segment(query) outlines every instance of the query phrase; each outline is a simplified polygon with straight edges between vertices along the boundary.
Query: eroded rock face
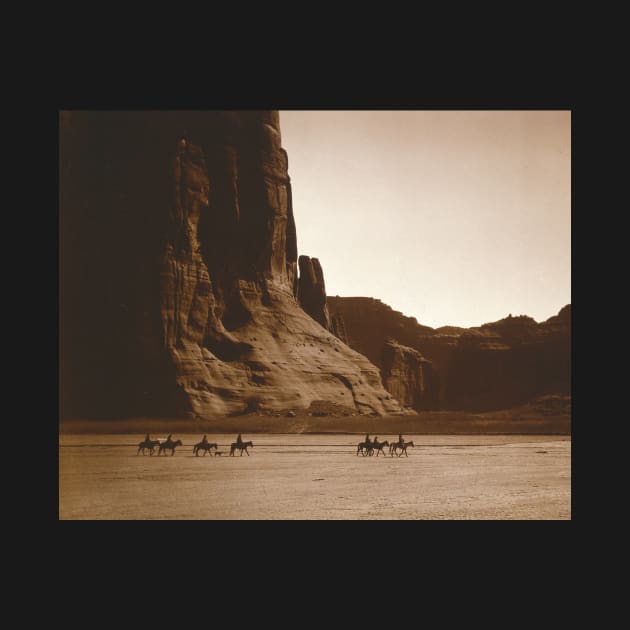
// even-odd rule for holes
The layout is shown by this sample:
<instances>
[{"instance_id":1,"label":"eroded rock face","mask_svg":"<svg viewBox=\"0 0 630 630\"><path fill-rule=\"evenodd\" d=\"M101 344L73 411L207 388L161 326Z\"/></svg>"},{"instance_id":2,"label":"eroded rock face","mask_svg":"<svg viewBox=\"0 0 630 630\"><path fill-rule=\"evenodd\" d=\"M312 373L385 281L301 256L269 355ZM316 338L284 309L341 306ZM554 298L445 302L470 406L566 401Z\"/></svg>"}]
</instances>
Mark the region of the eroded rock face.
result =
<instances>
[{"instance_id":1,"label":"eroded rock face","mask_svg":"<svg viewBox=\"0 0 630 630\"><path fill-rule=\"evenodd\" d=\"M331 323L331 327L330 329L333 334L346 344L348 344L348 338L344 319L338 312L330 317Z\"/></svg>"},{"instance_id":2,"label":"eroded rock face","mask_svg":"<svg viewBox=\"0 0 630 630\"><path fill-rule=\"evenodd\" d=\"M300 274L298 288L298 297L300 305L310 316L344 343L349 344L343 316L338 313L331 316L328 309L323 270L318 259L300 255L299 260Z\"/></svg>"},{"instance_id":3,"label":"eroded rock face","mask_svg":"<svg viewBox=\"0 0 630 630\"><path fill-rule=\"evenodd\" d=\"M482 326L469 329L462 334L450 358L448 383L445 394L450 407L461 409L480 410L506 408L524 403L542 394L571 394L571 347L570 306L562 308L559 315L540 323L527 316L509 317Z\"/></svg>"},{"instance_id":4,"label":"eroded rock face","mask_svg":"<svg viewBox=\"0 0 630 630\"><path fill-rule=\"evenodd\" d=\"M327 299L322 268L318 259L302 255L298 259L299 269L298 300L301 306L310 316L321 324L326 330L331 330L331 325L330 318L326 302Z\"/></svg>"},{"instance_id":5,"label":"eroded rock face","mask_svg":"<svg viewBox=\"0 0 630 630\"><path fill-rule=\"evenodd\" d=\"M439 394L439 384L431 362L427 360L416 350L399 344L394 340L388 339L385 344L382 351L382 377L385 388L400 402L405 406L416 410L436 408Z\"/></svg>"},{"instance_id":6,"label":"eroded rock face","mask_svg":"<svg viewBox=\"0 0 630 630\"><path fill-rule=\"evenodd\" d=\"M327 296L327 304L331 317L343 320L349 345L368 357L376 365L381 365L383 347L388 339L394 339L400 344L414 348L418 336L427 332L433 332L432 328L418 324L415 318L405 316L378 299L362 297L349 297Z\"/></svg>"},{"instance_id":7,"label":"eroded rock face","mask_svg":"<svg viewBox=\"0 0 630 630\"><path fill-rule=\"evenodd\" d=\"M402 407L383 389L378 368L330 332L322 270L317 259L305 259L301 284L298 274L297 240L286 151L281 147L278 112L73 112L62 118L61 167L62 296L62 355L62 412L66 415L157 415L199 417L255 411L305 410L324 405L354 413L397 413ZM312 314L300 308L298 293Z\"/></svg>"},{"instance_id":8,"label":"eroded rock face","mask_svg":"<svg viewBox=\"0 0 630 630\"><path fill-rule=\"evenodd\" d=\"M410 397L400 383L412 377L385 377L388 368L385 364L380 350L390 337L419 352L432 363L439 382L439 395L433 400L431 408L459 409L478 411L506 408L519 405L538 396L548 394L571 394L571 308L568 304L556 315L539 324L527 316L508 317L498 321L469 329L447 326L435 329L421 325L413 318L406 317L378 300L360 297L329 297L327 302L332 318L342 317L346 325L348 344L366 356L382 370L386 388L396 397L402 397L406 404Z\"/></svg>"}]
</instances>

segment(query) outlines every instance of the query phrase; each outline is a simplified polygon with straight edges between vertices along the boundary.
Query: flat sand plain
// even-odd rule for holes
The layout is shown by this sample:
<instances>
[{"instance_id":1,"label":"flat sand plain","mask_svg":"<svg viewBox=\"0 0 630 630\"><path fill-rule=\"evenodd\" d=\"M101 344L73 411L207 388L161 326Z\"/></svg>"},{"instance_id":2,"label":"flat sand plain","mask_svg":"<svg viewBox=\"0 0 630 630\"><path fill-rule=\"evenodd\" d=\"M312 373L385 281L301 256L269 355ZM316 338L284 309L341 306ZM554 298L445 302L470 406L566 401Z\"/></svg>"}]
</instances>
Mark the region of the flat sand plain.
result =
<instances>
[{"instance_id":1,"label":"flat sand plain","mask_svg":"<svg viewBox=\"0 0 630 630\"><path fill-rule=\"evenodd\" d=\"M132 434L116 435L75 434L59 436L59 518L126 520L157 519L268 519L571 519L571 436L517 435L405 435L405 440L413 440L416 448L409 448L409 457L356 457L356 446L362 437L355 435L244 435L242 439L254 441L249 455L229 457L229 446L235 435L209 435L209 441L219 443L222 457L194 457L191 449L201 436L182 435L183 447L178 447L175 456L136 456L137 444L145 436Z\"/></svg>"}]
</instances>

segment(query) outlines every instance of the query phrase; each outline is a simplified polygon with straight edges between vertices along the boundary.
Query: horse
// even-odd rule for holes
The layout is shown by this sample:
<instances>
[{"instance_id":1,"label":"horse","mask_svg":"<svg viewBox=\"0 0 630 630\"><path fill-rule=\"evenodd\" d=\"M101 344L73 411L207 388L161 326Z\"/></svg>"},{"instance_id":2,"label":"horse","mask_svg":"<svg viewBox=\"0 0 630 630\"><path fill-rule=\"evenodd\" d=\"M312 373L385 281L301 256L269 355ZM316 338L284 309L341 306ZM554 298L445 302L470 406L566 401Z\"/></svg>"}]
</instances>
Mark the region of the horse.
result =
<instances>
[{"instance_id":1,"label":"horse","mask_svg":"<svg viewBox=\"0 0 630 630\"><path fill-rule=\"evenodd\" d=\"M379 442L375 440L372 444L368 454L372 456L374 452L376 449L376 455L378 458L378 454L381 453L385 456L384 448L385 446L389 446L389 442L386 440L383 442Z\"/></svg>"},{"instance_id":2,"label":"horse","mask_svg":"<svg viewBox=\"0 0 630 630\"><path fill-rule=\"evenodd\" d=\"M199 451L204 450L203 457L208 453L212 454L211 453L211 448L217 449L219 446L215 443L201 442L194 445L193 450L193 454L198 455Z\"/></svg>"},{"instance_id":3,"label":"horse","mask_svg":"<svg viewBox=\"0 0 630 630\"><path fill-rule=\"evenodd\" d=\"M150 440L146 441L144 440L138 444L137 456L141 450L144 457L145 453L145 449L149 449L150 455L154 455L154 450L156 446L159 446L160 442L159 440L153 440L155 441Z\"/></svg>"},{"instance_id":4,"label":"horse","mask_svg":"<svg viewBox=\"0 0 630 630\"><path fill-rule=\"evenodd\" d=\"M389 451L393 458L394 453L396 453L397 449L402 449L404 442L396 441L397 442L392 442L389 447Z\"/></svg>"},{"instance_id":5,"label":"horse","mask_svg":"<svg viewBox=\"0 0 630 630\"><path fill-rule=\"evenodd\" d=\"M361 452L363 456L367 455L372 456L375 449L377 452L377 457L379 452L385 456L383 449L384 446L388 446L390 444L387 440L381 443L375 440L370 442L362 442L358 444L357 449L357 456Z\"/></svg>"},{"instance_id":6,"label":"horse","mask_svg":"<svg viewBox=\"0 0 630 630\"><path fill-rule=\"evenodd\" d=\"M159 445L158 456L164 451L168 449L172 451L170 456L174 456L175 448L182 445L182 441L178 439L177 441L173 442L172 440L163 442Z\"/></svg>"},{"instance_id":7,"label":"horse","mask_svg":"<svg viewBox=\"0 0 630 630\"><path fill-rule=\"evenodd\" d=\"M242 457L243 449L248 456L250 455L247 450L248 446L253 448L254 445L250 440L246 442L240 442L242 443L236 442L231 444L230 451L230 456L233 456L236 449L240 449L240 455Z\"/></svg>"},{"instance_id":8,"label":"horse","mask_svg":"<svg viewBox=\"0 0 630 630\"><path fill-rule=\"evenodd\" d=\"M390 446L390 452L393 456L397 449L401 449L401 453L396 455L399 457L404 453L408 458L407 447L411 446L414 447L413 441L408 442L404 442L402 445L398 442L393 442Z\"/></svg>"}]
</instances>

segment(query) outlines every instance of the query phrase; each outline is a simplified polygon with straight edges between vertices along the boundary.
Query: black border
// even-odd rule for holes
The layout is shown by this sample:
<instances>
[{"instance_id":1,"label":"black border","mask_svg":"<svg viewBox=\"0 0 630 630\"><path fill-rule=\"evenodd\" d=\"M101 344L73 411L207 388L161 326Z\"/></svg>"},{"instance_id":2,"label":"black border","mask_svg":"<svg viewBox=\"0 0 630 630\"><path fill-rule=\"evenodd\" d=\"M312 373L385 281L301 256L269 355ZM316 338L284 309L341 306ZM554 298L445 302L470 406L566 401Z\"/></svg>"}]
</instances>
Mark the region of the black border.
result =
<instances>
[{"instance_id":1,"label":"black border","mask_svg":"<svg viewBox=\"0 0 630 630\"><path fill-rule=\"evenodd\" d=\"M57 358L58 348L58 219L49 206L57 207L58 193L57 168L51 168L50 189L34 191L43 194L43 225L37 231L37 251L44 259L37 262L46 308L36 315L39 329L43 319L47 339L37 352L51 378L49 386L35 402L43 405L43 410L37 412L38 434L43 426L51 448L46 454L44 478L48 481L44 501L47 522L53 523L53 543L66 551L92 549L97 540L101 553L132 554L147 544L162 549L170 538L179 538L185 530L185 549L209 547L216 551L216 564L229 567L230 549L250 544L252 565L259 561L287 560L299 551L306 565L317 566L335 554L342 554L335 565L354 562L357 552L377 542L385 549L408 548L417 550L421 562L454 561L460 568L462 558L481 564L491 559L501 562L507 552L515 561L527 564L544 555L539 543L561 563L570 552L566 526L549 522L526 525L519 522L474 522L469 530L449 522L441 527L432 522L301 523L235 522L161 522L153 525L102 521L87 523L58 521L58 431L51 418L58 418ZM208 79L198 90L174 89L170 81L156 77L157 90L150 90L144 82L138 86L134 77L126 77L113 89L111 84L87 85L68 76L57 83L57 96L45 112L45 129L39 137L46 138L52 164L58 164L58 110L63 109L486 109L572 109L572 162L575 166L575 136L580 120L563 61L549 66L549 74L537 75L530 67L526 78L516 70L508 78L500 72L484 81L478 74L465 75L465 68L454 78L452 74L437 77L422 65L396 73L386 67L362 72L330 75L323 71L299 81L289 72L282 72L282 80L262 72ZM574 482L576 471L572 461L572 521L575 517ZM572 174L573 208L579 203Z\"/></svg>"}]
</instances>

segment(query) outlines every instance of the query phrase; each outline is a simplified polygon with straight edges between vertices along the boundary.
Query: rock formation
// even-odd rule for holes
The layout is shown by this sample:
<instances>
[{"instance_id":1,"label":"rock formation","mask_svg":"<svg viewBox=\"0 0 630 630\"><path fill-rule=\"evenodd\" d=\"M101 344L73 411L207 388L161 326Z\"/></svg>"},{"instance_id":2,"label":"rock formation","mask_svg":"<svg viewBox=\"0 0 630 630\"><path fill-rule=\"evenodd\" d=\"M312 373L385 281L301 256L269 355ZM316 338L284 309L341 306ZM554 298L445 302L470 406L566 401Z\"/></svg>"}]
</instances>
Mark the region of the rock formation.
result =
<instances>
[{"instance_id":1,"label":"rock formation","mask_svg":"<svg viewBox=\"0 0 630 630\"><path fill-rule=\"evenodd\" d=\"M409 399L400 389L399 378L386 377L387 369L381 350L389 338L418 351L433 364L440 395L431 399L433 408L458 409L477 411L505 408L518 405L543 394L571 394L571 308L568 304L557 314L541 324L526 316L508 317L499 321L468 329L448 326L435 329L418 324L415 318L406 317L378 300L370 298L350 298L329 297L328 302L331 318L342 317L345 323L349 345L366 356L382 370L386 389L407 404ZM407 373L414 371L409 367Z\"/></svg>"},{"instance_id":2,"label":"rock formation","mask_svg":"<svg viewBox=\"0 0 630 630\"><path fill-rule=\"evenodd\" d=\"M164 415L174 417L207 417L251 411L270 412L329 408L349 413L399 413L402 407L383 389L378 369L366 358L340 341L330 330L334 326L328 316L322 270L317 259L300 258L301 278L298 274L297 242L287 156L281 144L278 112L64 112L60 121L61 409L64 416Z\"/></svg>"},{"instance_id":3,"label":"rock formation","mask_svg":"<svg viewBox=\"0 0 630 630\"><path fill-rule=\"evenodd\" d=\"M331 316L328 309L323 271L318 259L300 255L299 260L300 273L298 287L298 299L302 309L344 343L348 343L347 335L343 318L339 313Z\"/></svg>"},{"instance_id":4,"label":"rock formation","mask_svg":"<svg viewBox=\"0 0 630 630\"><path fill-rule=\"evenodd\" d=\"M327 298L322 268L318 259L302 255L298 259L299 269L298 300L301 306L310 316L321 324L326 330L331 330L331 325L330 318L326 302Z\"/></svg>"},{"instance_id":5,"label":"rock formation","mask_svg":"<svg viewBox=\"0 0 630 630\"><path fill-rule=\"evenodd\" d=\"M480 410L503 408L519 405L543 394L569 394L571 390L571 351L570 306L566 306L555 316L540 324L528 316L511 317L470 329L462 334L450 358L449 374L445 397L450 407L461 409Z\"/></svg>"},{"instance_id":6,"label":"rock formation","mask_svg":"<svg viewBox=\"0 0 630 630\"><path fill-rule=\"evenodd\" d=\"M360 297L341 297L328 296L327 304L331 317L336 317L343 320L348 340L348 344L366 356L376 365L381 365L382 353L385 342L389 339L394 339L403 345L414 348L419 334L433 332L432 328L420 325L415 318L405 316L377 299Z\"/></svg>"},{"instance_id":7,"label":"rock formation","mask_svg":"<svg viewBox=\"0 0 630 630\"><path fill-rule=\"evenodd\" d=\"M348 345L348 340L347 333L344 320L342 316L338 313L331 315L331 332L344 343Z\"/></svg>"},{"instance_id":8,"label":"rock formation","mask_svg":"<svg viewBox=\"0 0 630 630\"><path fill-rule=\"evenodd\" d=\"M427 409L433 409L437 408L439 388L437 381L437 375L433 369L432 363L423 358L418 351L400 344L390 339L385 342L382 353L382 377L385 388L403 405L416 410Z\"/></svg>"}]
</instances>

